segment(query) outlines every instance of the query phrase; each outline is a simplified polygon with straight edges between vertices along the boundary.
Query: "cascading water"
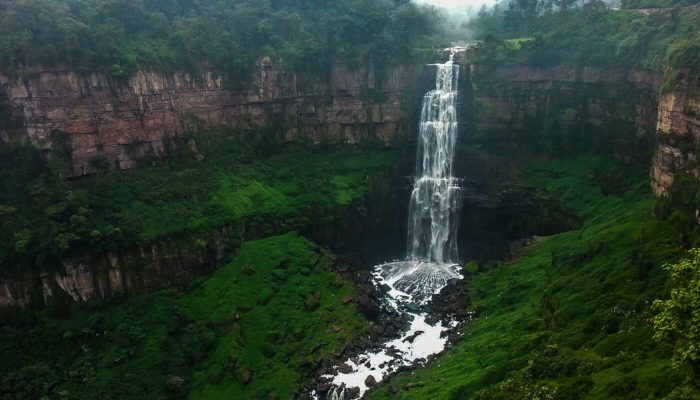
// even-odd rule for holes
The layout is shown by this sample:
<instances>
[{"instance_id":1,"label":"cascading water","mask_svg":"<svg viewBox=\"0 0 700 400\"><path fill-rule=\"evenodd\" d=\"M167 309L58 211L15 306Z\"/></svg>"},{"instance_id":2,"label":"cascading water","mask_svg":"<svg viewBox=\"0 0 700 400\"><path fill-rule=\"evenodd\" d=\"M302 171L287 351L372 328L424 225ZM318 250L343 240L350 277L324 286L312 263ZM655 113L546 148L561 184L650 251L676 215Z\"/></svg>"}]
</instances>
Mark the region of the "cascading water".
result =
<instances>
[{"instance_id":1,"label":"cascading water","mask_svg":"<svg viewBox=\"0 0 700 400\"><path fill-rule=\"evenodd\" d=\"M396 312L410 321L410 327L400 337L382 344L379 348L353 357L322 378L331 388L322 396L328 400L344 400L363 396L373 382L379 382L402 367L422 362L443 350L447 342L444 333L456 325L456 321L445 321L435 324L428 323L426 313L419 310L447 285L450 280L463 278L458 272L456 239L461 192L457 181L452 175L452 169L458 125L456 111L459 74L459 66L454 63L454 54L461 49L452 48L449 60L443 64L436 64L436 87L424 96L421 115L417 156L417 173L409 204L408 239L407 260L383 264L374 268L373 279L376 287L388 287L387 295L383 300L383 306ZM312 396L318 399L321 394L312 390Z\"/></svg>"},{"instance_id":2,"label":"cascading water","mask_svg":"<svg viewBox=\"0 0 700 400\"><path fill-rule=\"evenodd\" d=\"M408 253L406 261L390 263L379 266L382 278L392 287L408 294L416 301L423 303L445 286L448 280L460 277L455 262L457 255L456 241L461 195L461 191L457 181L452 175L454 152L458 128L456 106L459 75L459 66L453 62L454 50L445 64L436 64L436 88L428 92L424 97L420 121L417 164L417 174L410 200L408 228Z\"/></svg>"}]
</instances>

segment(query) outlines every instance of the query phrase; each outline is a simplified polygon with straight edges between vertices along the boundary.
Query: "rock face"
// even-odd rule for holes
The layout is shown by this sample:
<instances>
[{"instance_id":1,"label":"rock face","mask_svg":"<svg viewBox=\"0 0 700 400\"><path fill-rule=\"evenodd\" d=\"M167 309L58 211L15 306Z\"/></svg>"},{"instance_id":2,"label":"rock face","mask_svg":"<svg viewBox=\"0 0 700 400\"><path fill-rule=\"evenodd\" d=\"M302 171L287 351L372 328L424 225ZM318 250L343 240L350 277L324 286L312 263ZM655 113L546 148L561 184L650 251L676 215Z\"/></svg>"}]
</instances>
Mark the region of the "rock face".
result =
<instances>
[{"instance_id":1,"label":"rock face","mask_svg":"<svg viewBox=\"0 0 700 400\"><path fill-rule=\"evenodd\" d=\"M652 188L657 196L667 196L677 174L682 173L700 179L700 172L698 165L700 130L700 78L690 79L682 71L679 79L672 89L660 95L657 126L658 136L658 145L654 156L651 174Z\"/></svg>"},{"instance_id":2,"label":"rock face","mask_svg":"<svg viewBox=\"0 0 700 400\"><path fill-rule=\"evenodd\" d=\"M225 262L231 258L240 244L231 240L229 233L231 227L224 227L218 231L209 233L210 244L207 248L197 247L189 237L163 239L147 246L141 246L117 252L109 252L98 255L87 254L64 259L60 271L27 272L0 277L0 308L14 306L24 308L31 305L44 304L56 304L66 301L79 301L94 298L101 298L140 293L177 285L181 285Z\"/></svg>"},{"instance_id":3,"label":"rock face","mask_svg":"<svg viewBox=\"0 0 700 400\"><path fill-rule=\"evenodd\" d=\"M603 146L625 150L630 143L622 143L622 138L633 138L653 143L656 120L657 98L656 93L661 77L654 72L604 68L560 66L544 67L505 66L501 67L473 67L471 72L474 89L476 140L491 140L498 138L528 146L535 146L550 151L561 151L574 150L578 147Z\"/></svg>"},{"instance_id":4,"label":"rock face","mask_svg":"<svg viewBox=\"0 0 700 400\"><path fill-rule=\"evenodd\" d=\"M379 70L367 65L351 71L344 63L335 63L328 78L306 76L279 71L268 61L262 60L247 89L229 89L225 80L213 70L198 76L180 72L167 75L142 70L127 80L117 80L102 72L79 74L74 72L42 70L11 77L0 74L0 106L10 110L20 124L11 129L0 123L0 140L26 139L42 150L60 150L68 155L71 164L64 173L68 176L78 176L94 172L100 163L108 162L111 168L125 169L133 167L137 161L146 157L160 157L177 146L175 139L190 133L184 143L196 152L196 131L202 128L232 127L264 140L300 140L355 143L365 140L377 140L387 143L404 136L408 129L407 112L411 110L410 101L421 97L412 95L412 91L420 92L426 83L423 77L425 68L419 63L413 67L400 66Z\"/></svg>"},{"instance_id":5,"label":"rock face","mask_svg":"<svg viewBox=\"0 0 700 400\"><path fill-rule=\"evenodd\" d=\"M676 176L680 173L700 179L700 170L698 165L700 130L700 78L690 78L688 71L679 71L676 83L662 92L662 73L611 68L558 66L546 67L504 66L500 67L471 67L474 129L473 141L503 139L523 145L533 145L551 151L575 150L575 145L611 150L621 158L635 158L644 163L649 162L648 153L653 148L654 154L651 164L651 183L654 193L659 197L667 196Z\"/></svg>"}]
</instances>

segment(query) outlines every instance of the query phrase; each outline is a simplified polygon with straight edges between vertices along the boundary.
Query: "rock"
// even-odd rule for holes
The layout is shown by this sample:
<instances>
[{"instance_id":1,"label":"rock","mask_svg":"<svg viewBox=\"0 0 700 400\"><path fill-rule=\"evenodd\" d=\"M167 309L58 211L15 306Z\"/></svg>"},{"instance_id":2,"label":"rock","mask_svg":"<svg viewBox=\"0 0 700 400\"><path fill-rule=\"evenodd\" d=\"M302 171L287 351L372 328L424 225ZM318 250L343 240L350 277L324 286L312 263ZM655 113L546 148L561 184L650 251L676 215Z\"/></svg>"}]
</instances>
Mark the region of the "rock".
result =
<instances>
[{"instance_id":1,"label":"rock","mask_svg":"<svg viewBox=\"0 0 700 400\"><path fill-rule=\"evenodd\" d=\"M338 325L331 327L331 331L334 333L338 333L341 332L343 328L340 326L336 326Z\"/></svg>"},{"instance_id":2,"label":"rock","mask_svg":"<svg viewBox=\"0 0 700 400\"><path fill-rule=\"evenodd\" d=\"M371 325L369 329L370 336L374 339L378 339L379 338L383 335L386 330L386 326L382 324L374 324L376 325Z\"/></svg>"},{"instance_id":3,"label":"rock","mask_svg":"<svg viewBox=\"0 0 700 400\"><path fill-rule=\"evenodd\" d=\"M346 296L342 298L343 305L344 304L348 304L352 302L353 301L353 297L351 296Z\"/></svg>"},{"instance_id":4,"label":"rock","mask_svg":"<svg viewBox=\"0 0 700 400\"><path fill-rule=\"evenodd\" d=\"M409 312L416 313L420 312L421 310L419 305L413 302L411 302L405 305L406 308Z\"/></svg>"},{"instance_id":5,"label":"rock","mask_svg":"<svg viewBox=\"0 0 700 400\"><path fill-rule=\"evenodd\" d=\"M347 374L353 372L353 367L346 363L342 363L337 368L340 373Z\"/></svg>"},{"instance_id":6,"label":"rock","mask_svg":"<svg viewBox=\"0 0 700 400\"><path fill-rule=\"evenodd\" d=\"M267 400L279 400L279 396L276 393L272 392L274 393L269 393L267 397Z\"/></svg>"},{"instance_id":7,"label":"rock","mask_svg":"<svg viewBox=\"0 0 700 400\"><path fill-rule=\"evenodd\" d=\"M378 303L372 298L369 295L365 294L357 297L357 303L364 315L370 319L375 319L379 316L380 312L380 308Z\"/></svg>"},{"instance_id":8,"label":"rock","mask_svg":"<svg viewBox=\"0 0 700 400\"><path fill-rule=\"evenodd\" d=\"M371 388L375 388L378 384L376 380L373 375L368 375L364 382L367 387Z\"/></svg>"},{"instance_id":9,"label":"rock","mask_svg":"<svg viewBox=\"0 0 700 400\"><path fill-rule=\"evenodd\" d=\"M167 387L169 391L176 391L181 390L184 384L184 379L178 376L170 375L168 375L166 379L166 387Z\"/></svg>"},{"instance_id":10,"label":"rock","mask_svg":"<svg viewBox=\"0 0 700 400\"><path fill-rule=\"evenodd\" d=\"M350 397L350 399L353 399L359 397L360 391L361 391L359 387L355 386L356 387L351 387L347 389L348 394Z\"/></svg>"},{"instance_id":11,"label":"rock","mask_svg":"<svg viewBox=\"0 0 700 400\"><path fill-rule=\"evenodd\" d=\"M405 338L402 342L407 343L405 342L412 343L416 338L416 337L424 333L424 331L417 331L412 335L410 335Z\"/></svg>"},{"instance_id":12,"label":"rock","mask_svg":"<svg viewBox=\"0 0 700 400\"><path fill-rule=\"evenodd\" d=\"M395 394L399 393L398 392L398 389L396 385L395 384L391 384L389 388L390 393Z\"/></svg>"},{"instance_id":13,"label":"rock","mask_svg":"<svg viewBox=\"0 0 700 400\"><path fill-rule=\"evenodd\" d=\"M371 277L371 275L369 271L365 270L362 270L357 272L357 276L358 282L363 283L369 282Z\"/></svg>"},{"instance_id":14,"label":"rock","mask_svg":"<svg viewBox=\"0 0 700 400\"><path fill-rule=\"evenodd\" d=\"M324 383L318 383L315 387L316 392L319 394L324 394L329 391L332 386L331 384L327 382L322 382Z\"/></svg>"},{"instance_id":15,"label":"rock","mask_svg":"<svg viewBox=\"0 0 700 400\"><path fill-rule=\"evenodd\" d=\"M252 375L250 371L246 368L242 369L241 369L237 375L237 378L239 382L243 384L247 384L251 381L252 377Z\"/></svg>"}]
</instances>

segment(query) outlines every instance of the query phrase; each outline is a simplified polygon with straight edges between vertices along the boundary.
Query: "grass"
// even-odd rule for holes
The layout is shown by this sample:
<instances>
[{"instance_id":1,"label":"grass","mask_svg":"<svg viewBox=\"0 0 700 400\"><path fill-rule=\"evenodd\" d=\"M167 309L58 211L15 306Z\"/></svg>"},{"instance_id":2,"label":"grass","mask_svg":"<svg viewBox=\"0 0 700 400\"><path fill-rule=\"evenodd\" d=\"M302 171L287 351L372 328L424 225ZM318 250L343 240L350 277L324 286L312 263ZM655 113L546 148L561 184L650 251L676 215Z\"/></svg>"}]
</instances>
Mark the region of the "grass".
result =
<instances>
[{"instance_id":1,"label":"grass","mask_svg":"<svg viewBox=\"0 0 700 400\"><path fill-rule=\"evenodd\" d=\"M329 266L333 258L312 243L293 233L246 243L234 261L188 290L168 290L129 298L73 304L62 318L47 310L14 316L4 315L0 335L4 362L0 368L0 398L27 399L130 399L135 398L260 399L274 393L281 399L290 399L308 372L333 351L339 351L357 336L365 332L365 325L354 304L345 305L341 298L354 294L354 289L334 275Z\"/></svg>"},{"instance_id":2,"label":"grass","mask_svg":"<svg viewBox=\"0 0 700 400\"><path fill-rule=\"evenodd\" d=\"M480 271L471 277L473 301L472 310L479 315L468 327L459 343L427 368L397 376L373 394L372 399L648 399L662 398L683 378L671 367L671 346L653 341L650 306L653 299L665 297L667 277L661 265L681 254L677 233L668 223L654 219L650 213L653 201L645 178L608 159L579 157L531 163L524 171L523 178L533 189L563 198L585 221L581 229L542 238L519 259L502 265L481 266ZM610 194L612 181L616 183L615 194Z\"/></svg>"},{"instance_id":3,"label":"grass","mask_svg":"<svg viewBox=\"0 0 700 400\"><path fill-rule=\"evenodd\" d=\"M246 220L252 217L282 220L292 229L302 226L313 218L361 198L370 188L368 176L389 171L397 151L366 148L345 148L316 151L296 146L287 146L268 156L254 157L232 153L214 153L211 158L201 163L179 160L158 168L136 170L96 177L80 185L90 193L105 219L127 231L125 237L136 237L140 243L179 232L214 228L235 221Z\"/></svg>"}]
</instances>

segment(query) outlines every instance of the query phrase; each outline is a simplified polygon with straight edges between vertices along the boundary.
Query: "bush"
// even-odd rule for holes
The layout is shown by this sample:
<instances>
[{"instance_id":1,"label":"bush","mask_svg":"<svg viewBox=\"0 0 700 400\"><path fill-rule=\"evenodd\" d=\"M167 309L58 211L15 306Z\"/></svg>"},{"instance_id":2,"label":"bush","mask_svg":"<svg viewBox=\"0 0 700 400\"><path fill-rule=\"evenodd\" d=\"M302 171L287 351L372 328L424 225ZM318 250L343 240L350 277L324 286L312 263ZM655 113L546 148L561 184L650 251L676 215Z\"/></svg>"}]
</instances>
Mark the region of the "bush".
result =
<instances>
[{"instance_id":1,"label":"bush","mask_svg":"<svg viewBox=\"0 0 700 400\"><path fill-rule=\"evenodd\" d=\"M665 267L669 272L675 286L671 291L669 300L656 300L653 305L657 313L653 321L656 339L671 339L674 343L674 361L675 365L688 371L690 380L698 383L700 378L700 249L689 250L688 257L674 264L669 264Z\"/></svg>"}]
</instances>

